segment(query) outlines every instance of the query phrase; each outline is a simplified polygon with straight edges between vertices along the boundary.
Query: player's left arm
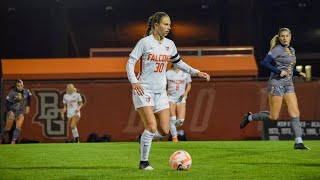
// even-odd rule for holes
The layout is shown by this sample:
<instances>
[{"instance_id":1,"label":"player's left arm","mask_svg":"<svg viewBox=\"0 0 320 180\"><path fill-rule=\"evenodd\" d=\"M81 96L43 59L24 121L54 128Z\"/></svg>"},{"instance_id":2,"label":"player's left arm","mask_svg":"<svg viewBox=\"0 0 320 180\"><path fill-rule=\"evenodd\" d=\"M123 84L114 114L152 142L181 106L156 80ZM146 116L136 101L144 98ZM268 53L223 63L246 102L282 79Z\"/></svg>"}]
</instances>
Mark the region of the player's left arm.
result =
<instances>
[{"instance_id":1,"label":"player's left arm","mask_svg":"<svg viewBox=\"0 0 320 180\"><path fill-rule=\"evenodd\" d=\"M305 79L306 75L304 72L300 72L295 69L293 69L293 75L296 76L304 77Z\"/></svg>"},{"instance_id":2,"label":"player's left arm","mask_svg":"<svg viewBox=\"0 0 320 180\"><path fill-rule=\"evenodd\" d=\"M196 77L205 78L208 82L210 79L210 75L197 69L195 69L190 66L184 62L183 61L181 57L177 52L176 47L177 46L173 45L173 55L170 59L173 64L176 64L179 69L193 76L198 76Z\"/></svg>"},{"instance_id":3,"label":"player's left arm","mask_svg":"<svg viewBox=\"0 0 320 180\"><path fill-rule=\"evenodd\" d=\"M78 108L76 109L76 113L79 112L80 112L80 110L83 106L83 102L82 98L80 94L78 94L79 98L78 96Z\"/></svg>"},{"instance_id":4,"label":"player's left arm","mask_svg":"<svg viewBox=\"0 0 320 180\"><path fill-rule=\"evenodd\" d=\"M186 89L184 93L184 95L186 98L191 89L191 82L190 82L186 84Z\"/></svg>"}]
</instances>

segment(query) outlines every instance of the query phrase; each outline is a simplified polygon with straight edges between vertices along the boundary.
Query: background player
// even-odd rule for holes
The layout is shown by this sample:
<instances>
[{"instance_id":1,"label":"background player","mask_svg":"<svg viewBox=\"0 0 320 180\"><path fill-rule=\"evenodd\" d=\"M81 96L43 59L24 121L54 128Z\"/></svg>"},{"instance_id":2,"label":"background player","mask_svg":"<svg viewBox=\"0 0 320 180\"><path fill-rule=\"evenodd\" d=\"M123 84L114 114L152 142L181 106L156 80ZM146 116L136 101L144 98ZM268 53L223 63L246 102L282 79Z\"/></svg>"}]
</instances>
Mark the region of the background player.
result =
<instances>
[{"instance_id":1,"label":"background player","mask_svg":"<svg viewBox=\"0 0 320 180\"><path fill-rule=\"evenodd\" d=\"M5 105L7 109L7 115L5 128L1 131L0 138L0 143L1 145L4 138L4 137L12 127L15 121L16 125L11 142L11 144L15 144L19 138L24 120L24 115L29 113L30 111L31 95L32 95L30 91L29 90L24 88L24 85L22 80L16 80L15 85L10 91L7 97L6 98L6 103Z\"/></svg>"},{"instance_id":2,"label":"background player","mask_svg":"<svg viewBox=\"0 0 320 180\"><path fill-rule=\"evenodd\" d=\"M67 112L68 123L70 128L72 131L73 139L74 137L74 142L79 143L79 134L77 128L77 124L80 118L80 109L82 108L83 104L82 98L81 96L77 91L73 84L68 84L66 89L66 93L63 97L63 102L64 106L61 112L61 117L64 121L64 114Z\"/></svg>"},{"instance_id":3,"label":"background player","mask_svg":"<svg viewBox=\"0 0 320 180\"><path fill-rule=\"evenodd\" d=\"M291 127L293 131L295 136L295 140L294 149L303 149L308 150L309 148L304 145L302 139L302 131L300 123L300 111L299 111L297 98L294 89L294 85L292 79L292 75L306 77L305 73L299 72L294 69L296 61L295 50L290 46L291 38L291 31L287 28L281 28L278 32L278 34L274 36L270 43L270 50L269 52L261 63L263 67L271 71L270 77L268 83L267 90L268 88L268 96L269 100L270 112L266 111L260 112L253 114L249 111L242 120L240 124L241 129L245 127L250 121L256 121L261 120L263 121L271 119L272 120L277 120L284 100L288 108L288 112L291 118ZM274 66L271 64L275 64Z\"/></svg>"},{"instance_id":4,"label":"background player","mask_svg":"<svg viewBox=\"0 0 320 180\"><path fill-rule=\"evenodd\" d=\"M187 96L191 89L191 78L190 74L184 72L179 69L178 69L176 65L173 65L171 69L166 72L167 81L168 87L168 91L167 89L168 94L170 109L170 130L172 137L172 141L174 142L178 142L177 131L177 127L182 125L185 119L186 109L186 102Z\"/></svg>"}]
</instances>

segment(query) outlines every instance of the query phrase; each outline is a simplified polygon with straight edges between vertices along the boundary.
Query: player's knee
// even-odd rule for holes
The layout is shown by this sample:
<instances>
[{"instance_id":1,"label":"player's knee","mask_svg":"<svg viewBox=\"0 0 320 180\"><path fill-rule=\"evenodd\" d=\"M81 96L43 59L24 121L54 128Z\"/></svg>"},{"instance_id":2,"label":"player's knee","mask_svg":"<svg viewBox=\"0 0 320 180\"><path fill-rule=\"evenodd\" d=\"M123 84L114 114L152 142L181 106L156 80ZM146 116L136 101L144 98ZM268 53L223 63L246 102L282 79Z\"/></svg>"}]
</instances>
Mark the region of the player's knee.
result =
<instances>
[{"instance_id":1,"label":"player's knee","mask_svg":"<svg viewBox=\"0 0 320 180\"><path fill-rule=\"evenodd\" d=\"M70 124L70 128L73 129L76 127L75 124Z\"/></svg>"},{"instance_id":2,"label":"player's knee","mask_svg":"<svg viewBox=\"0 0 320 180\"><path fill-rule=\"evenodd\" d=\"M14 120L14 116L15 116L13 112L11 111L10 110L8 117L8 119L13 120Z\"/></svg>"},{"instance_id":3,"label":"player's knee","mask_svg":"<svg viewBox=\"0 0 320 180\"><path fill-rule=\"evenodd\" d=\"M298 111L293 112L289 113L291 118L300 117L300 112Z\"/></svg>"},{"instance_id":4,"label":"player's knee","mask_svg":"<svg viewBox=\"0 0 320 180\"><path fill-rule=\"evenodd\" d=\"M156 123L154 124L149 124L146 128L147 130L153 133L155 133L157 130L157 124Z\"/></svg>"},{"instance_id":5,"label":"player's knee","mask_svg":"<svg viewBox=\"0 0 320 180\"><path fill-rule=\"evenodd\" d=\"M167 130L163 130L161 133L162 136L167 136L169 133L169 129L165 129Z\"/></svg>"},{"instance_id":6,"label":"player's knee","mask_svg":"<svg viewBox=\"0 0 320 180\"><path fill-rule=\"evenodd\" d=\"M277 120L279 118L279 114L270 114L269 118L272 120Z\"/></svg>"}]
</instances>

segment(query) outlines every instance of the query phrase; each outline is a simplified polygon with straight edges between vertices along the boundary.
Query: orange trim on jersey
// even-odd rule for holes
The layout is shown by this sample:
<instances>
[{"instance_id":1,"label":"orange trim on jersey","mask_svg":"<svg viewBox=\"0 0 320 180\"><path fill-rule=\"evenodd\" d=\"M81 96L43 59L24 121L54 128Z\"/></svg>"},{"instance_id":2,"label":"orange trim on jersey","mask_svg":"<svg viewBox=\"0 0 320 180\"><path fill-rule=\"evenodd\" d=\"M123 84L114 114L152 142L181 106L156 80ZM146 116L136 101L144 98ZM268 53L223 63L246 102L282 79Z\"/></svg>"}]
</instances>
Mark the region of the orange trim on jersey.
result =
<instances>
[{"instance_id":1,"label":"orange trim on jersey","mask_svg":"<svg viewBox=\"0 0 320 180\"><path fill-rule=\"evenodd\" d=\"M139 81L142 73L142 55L139 60L139 70L137 78Z\"/></svg>"}]
</instances>

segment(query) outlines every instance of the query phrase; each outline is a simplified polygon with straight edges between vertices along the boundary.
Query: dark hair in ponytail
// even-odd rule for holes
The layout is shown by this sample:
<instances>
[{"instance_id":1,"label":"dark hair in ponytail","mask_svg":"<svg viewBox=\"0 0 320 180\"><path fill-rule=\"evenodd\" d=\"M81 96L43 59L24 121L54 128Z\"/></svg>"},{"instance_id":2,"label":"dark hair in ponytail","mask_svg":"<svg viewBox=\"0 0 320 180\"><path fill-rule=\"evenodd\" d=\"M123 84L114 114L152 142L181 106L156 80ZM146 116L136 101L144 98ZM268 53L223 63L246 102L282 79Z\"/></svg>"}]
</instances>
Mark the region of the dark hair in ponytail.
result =
<instances>
[{"instance_id":1,"label":"dark hair in ponytail","mask_svg":"<svg viewBox=\"0 0 320 180\"><path fill-rule=\"evenodd\" d=\"M154 24L156 23L160 24L162 18L166 16L169 16L164 12L156 12L155 14L149 17L147 25L147 29L145 33L144 37L148 36L153 33L154 28Z\"/></svg>"}]
</instances>

